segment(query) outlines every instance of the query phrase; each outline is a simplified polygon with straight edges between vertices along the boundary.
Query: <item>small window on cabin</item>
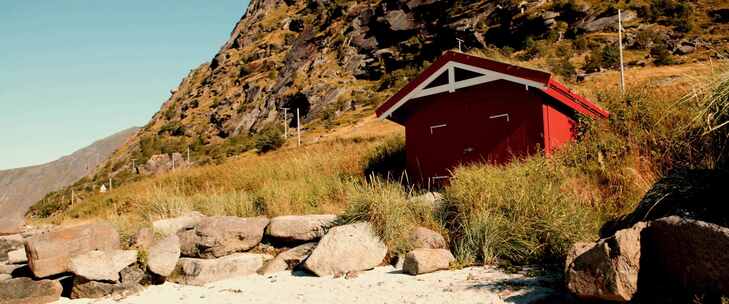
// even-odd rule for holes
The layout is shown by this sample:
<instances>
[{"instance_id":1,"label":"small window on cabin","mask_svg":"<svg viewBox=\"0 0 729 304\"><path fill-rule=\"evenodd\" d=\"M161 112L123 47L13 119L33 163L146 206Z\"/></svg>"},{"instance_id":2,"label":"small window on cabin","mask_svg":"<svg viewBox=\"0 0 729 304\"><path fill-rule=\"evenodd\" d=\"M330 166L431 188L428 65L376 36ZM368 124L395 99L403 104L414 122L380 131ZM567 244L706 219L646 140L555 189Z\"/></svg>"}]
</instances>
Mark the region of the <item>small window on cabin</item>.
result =
<instances>
[{"instance_id":1,"label":"small window on cabin","mask_svg":"<svg viewBox=\"0 0 729 304\"><path fill-rule=\"evenodd\" d=\"M437 87L444 85L447 85L449 82L448 76L448 72L446 71L442 73L424 88L427 88L425 89Z\"/></svg>"},{"instance_id":2,"label":"small window on cabin","mask_svg":"<svg viewBox=\"0 0 729 304\"><path fill-rule=\"evenodd\" d=\"M454 71L455 75L454 76L456 82L470 79L482 76L484 75L473 71L457 68L455 68Z\"/></svg>"}]
</instances>

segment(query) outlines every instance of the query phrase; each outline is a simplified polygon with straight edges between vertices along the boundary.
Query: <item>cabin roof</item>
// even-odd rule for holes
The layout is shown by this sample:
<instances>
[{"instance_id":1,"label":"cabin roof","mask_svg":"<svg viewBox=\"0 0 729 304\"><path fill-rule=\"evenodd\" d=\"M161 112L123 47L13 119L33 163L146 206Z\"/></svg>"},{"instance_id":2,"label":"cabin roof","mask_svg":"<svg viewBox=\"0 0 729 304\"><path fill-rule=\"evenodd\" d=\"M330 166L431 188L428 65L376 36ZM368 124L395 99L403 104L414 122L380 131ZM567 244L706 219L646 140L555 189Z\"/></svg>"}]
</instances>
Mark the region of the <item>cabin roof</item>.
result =
<instances>
[{"instance_id":1,"label":"cabin roof","mask_svg":"<svg viewBox=\"0 0 729 304\"><path fill-rule=\"evenodd\" d=\"M392 119L392 114L410 100L425 96L447 92L453 92L458 89L463 88L501 79L522 84L528 87L537 88L556 101L581 114L593 118L607 118L610 113L586 98L572 91L552 77L550 73L544 71L522 67L493 60L452 51L448 51L440 57L413 80L406 85L384 103L376 109L376 115L382 119Z\"/></svg>"}]
</instances>

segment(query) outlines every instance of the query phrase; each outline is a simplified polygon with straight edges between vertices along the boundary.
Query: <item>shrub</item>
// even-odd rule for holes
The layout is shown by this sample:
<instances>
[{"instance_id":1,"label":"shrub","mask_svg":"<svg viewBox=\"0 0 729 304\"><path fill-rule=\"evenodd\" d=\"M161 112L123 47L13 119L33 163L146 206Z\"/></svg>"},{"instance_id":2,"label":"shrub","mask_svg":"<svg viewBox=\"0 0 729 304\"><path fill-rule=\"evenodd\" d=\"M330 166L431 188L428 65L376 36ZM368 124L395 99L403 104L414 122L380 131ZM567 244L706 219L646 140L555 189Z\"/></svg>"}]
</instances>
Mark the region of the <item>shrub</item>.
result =
<instances>
[{"instance_id":1,"label":"shrub","mask_svg":"<svg viewBox=\"0 0 729 304\"><path fill-rule=\"evenodd\" d=\"M255 134L254 139L255 143L255 147L258 153L264 153L275 150L281 147L285 142L283 135L283 129L276 127L268 127Z\"/></svg>"},{"instance_id":2,"label":"shrub","mask_svg":"<svg viewBox=\"0 0 729 304\"><path fill-rule=\"evenodd\" d=\"M607 45L602 48L601 53L601 62L603 67L610 68L619 68L619 50L617 46L611 45Z\"/></svg>"},{"instance_id":3,"label":"shrub","mask_svg":"<svg viewBox=\"0 0 729 304\"><path fill-rule=\"evenodd\" d=\"M650 52L654 59L653 61L655 65L670 65L674 63L674 61L668 48L666 44L661 43L653 47Z\"/></svg>"},{"instance_id":4,"label":"shrub","mask_svg":"<svg viewBox=\"0 0 729 304\"><path fill-rule=\"evenodd\" d=\"M576 69L574 65L570 62L569 57L562 57L558 59L552 58L549 62L552 71L557 74L566 78L573 78L576 74Z\"/></svg>"}]
</instances>

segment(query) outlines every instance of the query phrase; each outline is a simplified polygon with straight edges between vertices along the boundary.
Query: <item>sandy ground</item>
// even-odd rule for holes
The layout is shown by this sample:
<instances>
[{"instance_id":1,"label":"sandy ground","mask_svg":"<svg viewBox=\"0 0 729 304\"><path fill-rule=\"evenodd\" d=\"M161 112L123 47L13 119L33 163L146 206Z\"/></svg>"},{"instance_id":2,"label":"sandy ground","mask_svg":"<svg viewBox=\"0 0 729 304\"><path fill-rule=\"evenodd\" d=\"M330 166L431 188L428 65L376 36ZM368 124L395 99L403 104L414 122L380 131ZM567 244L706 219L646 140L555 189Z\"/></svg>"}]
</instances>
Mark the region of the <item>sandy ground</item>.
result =
<instances>
[{"instance_id":1,"label":"sandy ground","mask_svg":"<svg viewBox=\"0 0 729 304\"><path fill-rule=\"evenodd\" d=\"M444 271L417 276L406 275L392 267L387 266L361 273L356 278L322 278L286 272L265 276L254 275L230 279L209 284L201 287L180 285L171 283L149 287L141 293L121 300L105 299L92 300L88 299L73 300L62 298L57 304L117 303L153 304L172 303L209 303L213 304L254 303L345 303L349 304L362 303L527 303L554 293L548 286L551 280L544 277L529 277L524 274L507 274L491 267L474 267L453 271Z\"/></svg>"}]
</instances>

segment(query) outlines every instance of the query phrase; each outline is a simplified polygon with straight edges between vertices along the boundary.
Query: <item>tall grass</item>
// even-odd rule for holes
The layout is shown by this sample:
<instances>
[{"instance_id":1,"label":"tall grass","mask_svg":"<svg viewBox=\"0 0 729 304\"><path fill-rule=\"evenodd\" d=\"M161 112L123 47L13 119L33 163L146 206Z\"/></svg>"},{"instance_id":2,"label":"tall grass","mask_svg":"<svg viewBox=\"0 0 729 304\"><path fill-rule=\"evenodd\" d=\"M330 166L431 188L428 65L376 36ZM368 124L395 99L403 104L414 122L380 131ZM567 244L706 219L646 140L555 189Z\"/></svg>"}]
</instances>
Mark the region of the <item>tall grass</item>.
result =
<instances>
[{"instance_id":1,"label":"tall grass","mask_svg":"<svg viewBox=\"0 0 729 304\"><path fill-rule=\"evenodd\" d=\"M278 150L264 155L249 154L222 164L176 171L125 185L109 193L95 195L66 209L43 212L55 222L92 218L108 218L127 235L156 219L176 216L194 210L210 215L273 216L292 214L331 213L341 214L340 222L370 221L394 254L404 253L412 247L407 237L415 226L424 226L444 233L461 264L484 263L560 263L572 242L597 239L599 227L605 222L630 211L656 179L677 167L726 168L729 108L729 74L723 74L715 80L702 79L703 84L676 86L666 89L650 84L636 86L623 96L615 89L593 88L596 99L612 113L608 120L594 121L583 120L576 127L579 132L579 141L564 147L549 158L539 155L500 166L479 164L456 168L450 184L443 189L445 201L441 207L414 204L409 199L416 194L410 185L396 182L400 177L392 173L404 168L403 137L354 138L330 141L295 149ZM676 96L689 92L683 99Z\"/></svg>"}]
</instances>

